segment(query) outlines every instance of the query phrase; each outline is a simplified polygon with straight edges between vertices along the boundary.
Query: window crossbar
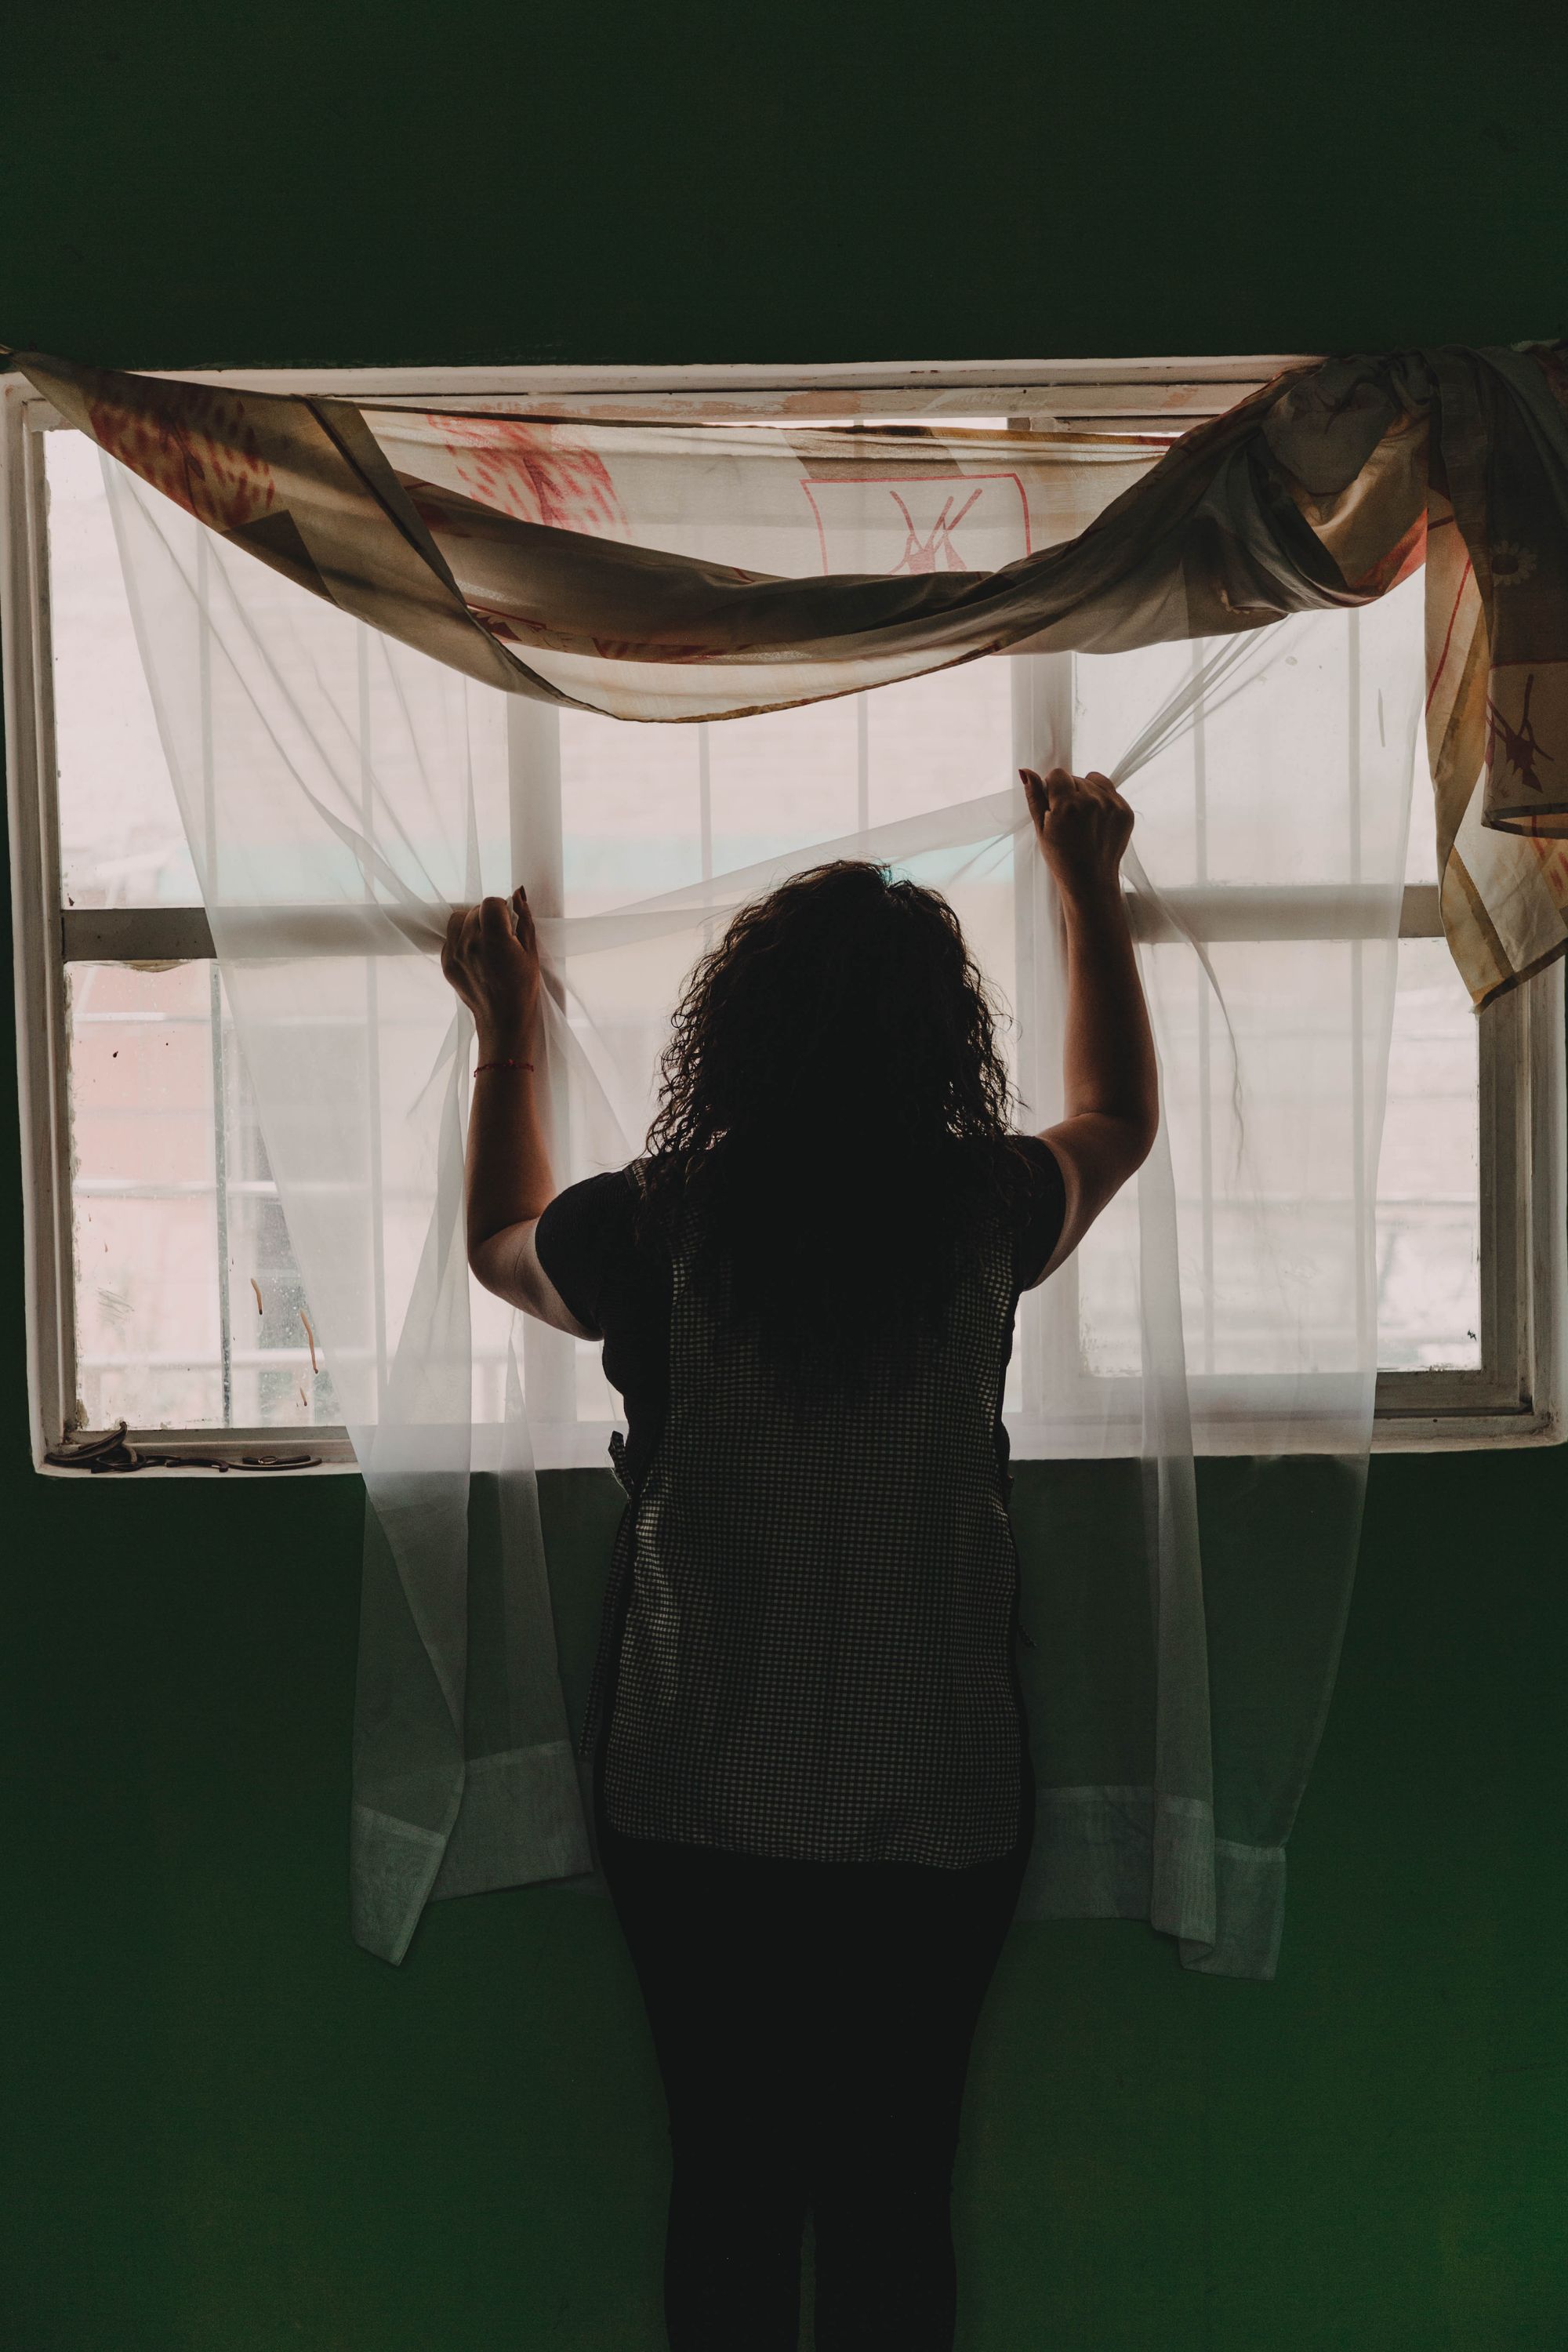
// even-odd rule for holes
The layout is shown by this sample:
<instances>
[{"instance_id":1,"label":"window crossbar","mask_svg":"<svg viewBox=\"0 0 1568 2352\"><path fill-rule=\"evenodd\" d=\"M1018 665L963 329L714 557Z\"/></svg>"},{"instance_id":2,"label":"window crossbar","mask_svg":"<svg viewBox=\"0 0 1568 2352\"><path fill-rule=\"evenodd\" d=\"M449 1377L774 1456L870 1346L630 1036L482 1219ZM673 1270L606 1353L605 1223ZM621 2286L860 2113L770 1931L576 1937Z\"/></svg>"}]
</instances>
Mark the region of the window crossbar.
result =
<instances>
[{"instance_id":1,"label":"window crossbar","mask_svg":"<svg viewBox=\"0 0 1568 2352\"><path fill-rule=\"evenodd\" d=\"M1130 922L1136 937L1152 943L1190 939L1216 943L1371 939L1388 935L1388 894L1373 887L1330 884L1269 887L1210 883L1163 890L1156 898L1127 892ZM205 908L189 907L79 908L61 910L61 954L67 963L120 962L151 964L208 961L215 957L213 935ZM289 952L327 956L376 956L407 953L407 943L389 941L384 909L342 904L278 908L271 918L289 940ZM1397 932L1404 938L1441 936L1438 890L1434 885L1408 885L1403 891ZM245 910L252 925L259 920L255 909Z\"/></svg>"}]
</instances>

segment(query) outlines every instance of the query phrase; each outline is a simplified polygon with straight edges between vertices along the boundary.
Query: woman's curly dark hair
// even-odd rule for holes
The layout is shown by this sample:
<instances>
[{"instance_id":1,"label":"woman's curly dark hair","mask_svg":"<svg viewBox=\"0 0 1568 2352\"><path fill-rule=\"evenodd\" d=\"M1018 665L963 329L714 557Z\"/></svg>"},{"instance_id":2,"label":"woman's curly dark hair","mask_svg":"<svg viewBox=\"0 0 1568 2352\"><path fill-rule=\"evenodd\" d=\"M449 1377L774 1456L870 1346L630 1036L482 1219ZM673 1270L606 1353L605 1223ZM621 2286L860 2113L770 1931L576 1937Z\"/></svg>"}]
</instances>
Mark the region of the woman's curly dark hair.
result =
<instances>
[{"instance_id":1,"label":"woman's curly dark hair","mask_svg":"<svg viewBox=\"0 0 1568 2352\"><path fill-rule=\"evenodd\" d=\"M670 1239L684 1210L691 1212L695 1269L726 1316L751 1324L773 1356L830 1381L855 1375L878 1341L903 1342L936 1323L987 1216L1016 1199L1028 1173L1011 1135L1012 1089L996 1045L994 1009L952 908L942 896L865 861L840 860L796 876L736 915L724 936L697 965L676 1013L640 1176L640 1224Z\"/></svg>"}]
</instances>

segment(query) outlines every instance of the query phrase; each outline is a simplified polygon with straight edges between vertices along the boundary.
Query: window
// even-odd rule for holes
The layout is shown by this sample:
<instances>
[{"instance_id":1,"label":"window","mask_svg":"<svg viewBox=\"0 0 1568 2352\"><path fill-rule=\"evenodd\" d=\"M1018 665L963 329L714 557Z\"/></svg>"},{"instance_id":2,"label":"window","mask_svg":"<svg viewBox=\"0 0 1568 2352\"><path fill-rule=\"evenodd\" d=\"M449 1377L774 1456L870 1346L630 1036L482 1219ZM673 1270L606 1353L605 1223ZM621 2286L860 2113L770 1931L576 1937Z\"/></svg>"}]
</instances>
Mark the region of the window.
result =
<instances>
[{"instance_id":1,"label":"window","mask_svg":"<svg viewBox=\"0 0 1568 2352\"><path fill-rule=\"evenodd\" d=\"M7 721L26 1194L31 1383L37 1449L118 1423L173 1458L296 1451L343 1464L349 1453L245 1083L125 603L97 452L16 378L5 390ZM1556 1127L1563 1044L1559 969L1473 1017L1441 938L1423 766L1413 821L1378 1205L1379 1444L1402 1445L1550 1438L1556 1433ZM1059 656L982 662L863 697L711 727L642 730L639 761L678 764L697 807L703 873L748 863L774 847L756 819L770 769L812 773L828 834L895 818L961 746L979 792L1011 772L1021 695L1052 700L1058 728L1091 728L1096 665ZM1155 365L1017 370L1004 386L967 370L866 370L832 383L768 370L638 380L609 370L561 375L311 378L314 388L595 413L767 421L803 415L870 422L1092 420L1100 429L1172 433L1237 399L1267 365L1217 362L1203 382ZM610 793L631 730L605 719L542 712L559 736L559 805L531 829L531 897L579 912L658 887L668 844L637 831L636 798ZM614 1403L593 1348L531 1325L524 1332L526 1388L554 1440L542 1459L600 1461ZM1197 937L1271 947L1322 936L1339 919L1323 889L1246 890L1199 859L1180 897ZM1111 1381L1134 1368L1133 1334L1089 1246L1061 1276L1092 1304L1096 1344L1068 1364L1020 1348L1008 1407L1046 1379ZM499 1419L505 1311L476 1289L476 1418ZM650 1059L663 1011L631 1003L616 1012L625 1053ZM1026 952L1026 917L1004 889L997 901L998 954ZM541 707L511 704L497 725L538 728ZM1194 1379L1225 1377L1225 1365L1198 1360Z\"/></svg>"}]
</instances>

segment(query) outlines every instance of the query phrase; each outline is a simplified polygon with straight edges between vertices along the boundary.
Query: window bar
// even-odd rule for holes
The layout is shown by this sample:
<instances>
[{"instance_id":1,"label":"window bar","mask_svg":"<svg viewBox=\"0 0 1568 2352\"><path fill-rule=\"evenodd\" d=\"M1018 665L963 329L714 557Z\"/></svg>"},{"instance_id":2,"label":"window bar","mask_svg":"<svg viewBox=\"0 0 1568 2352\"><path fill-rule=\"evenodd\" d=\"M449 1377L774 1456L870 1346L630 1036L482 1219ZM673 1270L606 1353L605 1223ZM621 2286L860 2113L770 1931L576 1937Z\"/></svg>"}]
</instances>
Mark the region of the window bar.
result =
<instances>
[{"instance_id":1,"label":"window bar","mask_svg":"<svg viewBox=\"0 0 1568 2352\"><path fill-rule=\"evenodd\" d=\"M1363 941L1355 938L1351 944L1352 1139L1355 1232L1362 1245L1371 1234L1372 1302L1375 1300L1377 1258L1374 1215L1369 1220L1369 1171L1365 1162L1368 1141L1365 1113L1364 968ZM1347 774L1350 871L1352 889L1361 883L1363 864L1361 749L1361 634L1359 612L1353 608L1348 613ZM1370 1347L1375 1373L1376 1339L1369 1327L1369 1286L1364 1266L1358 1264L1355 1300L1357 1364L1366 1364Z\"/></svg>"},{"instance_id":2,"label":"window bar","mask_svg":"<svg viewBox=\"0 0 1568 2352\"><path fill-rule=\"evenodd\" d=\"M1510 1407L1516 1405L1528 1384L1528 1368L1521 1360L1519 1297L1521 1270L1531 1263L1520 1214L1528 1181L1528 1063L1526 1017L1535 982L1531 982L1488 1004L1477 1015L1478 1116L1479 1149L1480 1297L1481 1369Z\"/></svg>"},{"instance_id":3,"label":"window bar","mask_svg":"<svg viewBox=\"0 0 1568 2352\"><path fill-rule=\"evenodd\" d=\"M538 919L558 917L563 912L563 856L559 712L552 706L513 694L507 702L508 776L512 869ZM572 1336L525 1316L522 1328L523 1389L531 1414L542 1421L572 1423L576 1419L575 1345ZM565 1181L569 1164L570 1136L566 1068L545 1048L540 1106L557 1182ZM563 1020L568 1017L563 1001L553 997Z\"/></svg>"},{"instance_id":4,"label":"window bar","mask_svg":"<svg viewBox=\"0 0 1568 2352\"><path fill-rule=\"evenodd\" d=\"M52 625L47 520L48 497L43 433L29 431L21 412L9 406L0 444L0 519L5 525L4 637L7 716L18 720L14 742L7 728L7 793L18 970L38 975L31 1003L24 988L16 995L18 1068L31 1185L33 1278L41 1286L40 1313L27 1318L29 1352L36 1376L31 1433L39 1453L78 1423L79 1407L72 1213L68 1046L70 1018L68 978L52 953L61 923L57 757L53 694ZM19 888L32 864L33 889ZM24 1231L29 1188L24 1177ZM25 725L29 705L35 725Z\"/></svg>"},{"instance_id":5,"label":"window bar","mask_svg":"<svg viewBox=\"0 0 1568 2352\"><path fill-rule=\"evenodd\" d=\"M857 728L857 830L864 834L869 828L869 698L864 693L855 698Z\"/></svg>"},{"instance_id":6,"label":"window bar","mask_svg":"<svg viewBox=\"0 0 1568 2352\"><path fill-rule=\"evenodd\" d=\"M207 1024L212 1039L212 1186L218 1226L218 1362L224 1381L224 1429L232 1431L235 1424L235 1337L228 1297L228 1060L224 1053L224 984L215 961L207 966Z\"/></svg>"},{"instance_id":7,"label":"window bar","mask_svg":"<svg viewBox=\"0 0 1568 2352\"><path fill-rule=\"evenodd\" d=\"M224 1005L219 968L216 959L208 964L209 1021L211 1041L215 1187L222 1403L222 1424L226 1429L233 1426L233 1352L229 1288L229 1226L227 1184L227 1085L223 1037Z\"/></svg>"},{"instance_id":8,"label":"window bar","mask_svg":"<svg viewBox=\"0 0 1568 2352\"><path fill-rule=\"evenodd\" d=\"M385 1297L384 1233L385 1207L382 1152L378 977L378 961L373 953L364 958L365 987L368 1161L378 1418L385 1414L388 1378ZM357 636L357 667L362 833L368 844L374 836L374 814L370 679L370 630L362 624ZM363 873L365 899L374 899L374 886L368 859Z\"/></svg>"},{"instance_id":9,"label":"window bar","mask_svg":"<svg viewBox=\"0 0 1568 2352\"><path fill-rule=\"evenodd\" d=\"M698 727L699 782L699 807L701 871L701 877L705 882L712 878L713 862L710 722L701 720Z\"/></svg>"},{"instance_id":10,"label":"window bar","mask_svg":"<svg viewBox=\"0 0 1568 2352\"><path fill-rule=\"evenodd\" d=\"M1015 997L1016 1069L1020 1107L1027 1127L1037 1131L1059 1113L1063 972L1059 910L1048 876L1031 835L1020 844L1015 862ZM1074 661L1070 654L1008 656L1015 764L1044 774L1052 765L1072 763ZM1077 1255L1058 1268L1032 1317L1021 1317L1018 1337L1023 1411L1028 1420L1043 1419L1048 1392L1066 1393L1081 1374Z\"/></svg>"},{"instance_id":11,"label":"window bar","mask_svg":"<svg viewBox=\"0 0 1568 2352\"><path fill-rule=\"evenodd\" d=\"M223 1427L233 1427L233 1351L229 1287L229 1223L227 1188L227 1084L223 1034L224 1004L219 967L215 957L208 968L209 1033L211 1041L217 1305L218 1310ZM197 532L196 564L198 705L203 799L204 858L203 890L210 904L217 896L217 839L212 695L210 622L210 554L206 530Z\"/></svg>"},{"instance_id":12,"label":"window bar","mask_svg":"<svg viewBox=\"0 0 1568 2352\"><path fill-rule=\"evenodd\" d=\"M1211 1066L1212 1034L1209 976L1200 961L1194 974L1197 995L1198 1089L1200 1136L1202 1294L1202 1360L1205 1372L1214 1372L1215 1358L1215 1280L1212 1080ZM1195 882L1201 889L1209 880L1207 862L1206 748L1204 704L1201 698L1194 706L1193 719ZM1191 658L1194 677L1203 667L1202 641L1193 641Z\"/></svg>"},{"instance_id":13,"label":"window bar","mask_svg":"<svg viewBox=\"0 0 1568 2352\"><path fill-rule=\"evenodd\" d=\"M713 857L710 723L702 720L697 726L698 748L699 818L701 880L710 882L713 873ZM709 916L702 927L703 953L711 948L715 929L715 919Z\"/></svg>"},{"instance_id":14,"label":"window bar","mask_svg":"<svg viewBox=\"0 0 1568 2352\"><path fill-rule=\"evenodd\" d=\"M204 873L201 877L204 895L209 903L218 898L218 862L212 702L210 600L209 585L210 553L205 528L198 529L195 563L198 642L198 680L203 797Z\"/></svg>"}]
</instances>

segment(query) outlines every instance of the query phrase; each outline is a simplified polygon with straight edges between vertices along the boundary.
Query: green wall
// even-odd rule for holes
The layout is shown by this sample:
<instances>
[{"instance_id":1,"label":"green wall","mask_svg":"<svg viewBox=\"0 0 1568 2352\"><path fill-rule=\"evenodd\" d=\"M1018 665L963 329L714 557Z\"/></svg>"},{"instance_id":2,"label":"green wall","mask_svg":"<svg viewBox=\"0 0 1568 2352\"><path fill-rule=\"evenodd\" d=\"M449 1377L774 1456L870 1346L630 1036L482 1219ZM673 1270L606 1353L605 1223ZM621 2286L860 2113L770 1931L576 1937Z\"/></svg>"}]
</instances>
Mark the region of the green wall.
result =
<instances>
[{"instance_id":1,"label":"green wall","mask_svg":"<svg viewBox=\"0 0 1568 2352\"><path fill-rule=\"evenodd\" d=\"M183 2L146 15L59 0L9 26L0 138L0 337L119 363L899 358L1268 351L1522 339L1564 329L1563 46L1556 11L1516 7L1498 38L1459 7L1089 11L1009 6L656 12L279 5L259 16ZM353 1947L345 1920L345 1827L361 1494L353 1480L63 1483L35 1478L26 1455L10 1034L0 1079L0 1464L5 1515L0 1790L8 1858L0 2065L0 2344L5 2352L654 2352L665 2153L660 2095L627 1961L605 1906L550 1887L436 1906L395 1973ZM956 2189L966 2352L1558 2351L1566 2339L1562 1690L1568 1617L1556 1531L1568 1510L1568 1454L1379 1460L1338 1695L1290 1854L1289 1911L1279 1980L1261 1987L1184 1974L1166 1944L1136 1924L1026 1925L1014 1931L982 2026ZM606 1471L543 1481L569 1665L579 1674L619 1494ZM1020 1520L1039 1524L1045 1473L1023 1470Z\"/></svg>"},{"instance_id":2,"label":"green wall","mask_svg":"<svg viewBox=\"0 0 1568 2352\"><path fill-rule=\"evenodd\" d=\"M1568 60L1557 0L1521 0L1490 18L1454 1L1326 0L1041 5L1038 0L755 6L496 5L496 0L278 0L263 12L176 0L142 13L84 0L14 9L6 30L0 340L129 365L538 360L679 362L1280 352L1550 336L1568 328L1562 239L1568 154L1561 131Z\"/></svg>"}]
</instances>

